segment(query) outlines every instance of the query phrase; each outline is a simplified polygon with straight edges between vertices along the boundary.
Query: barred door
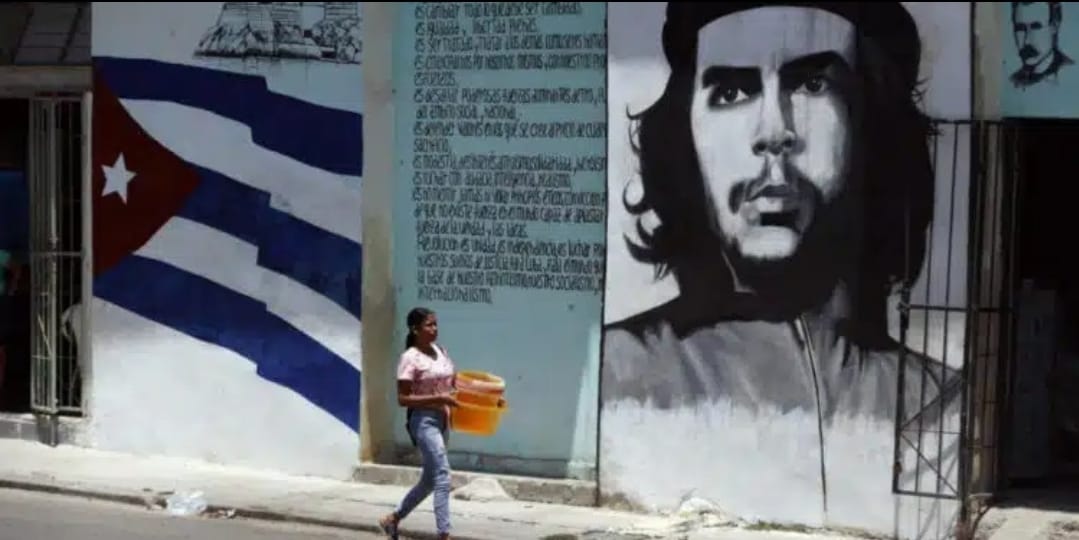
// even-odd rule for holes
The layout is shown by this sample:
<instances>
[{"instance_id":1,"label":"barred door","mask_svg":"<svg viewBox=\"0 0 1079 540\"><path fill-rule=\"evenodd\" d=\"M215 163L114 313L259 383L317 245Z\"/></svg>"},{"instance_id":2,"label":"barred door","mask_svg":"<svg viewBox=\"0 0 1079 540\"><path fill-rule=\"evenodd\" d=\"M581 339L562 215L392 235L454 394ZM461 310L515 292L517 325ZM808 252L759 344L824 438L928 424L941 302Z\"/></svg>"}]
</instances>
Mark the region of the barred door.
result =
<instances>
[{"instance_id":1,"label":"barred door","mask_svg":"<svg viewBox=\"0 0 1079 540\"><path fill-rule=\"evenodd\" d=\"M918 286L902 288L899 304L899 338L903 346L898 379L893 492L915 496L959 500L961 529L967 530L980 497L994 489L1000 460L997 424L1006 369L1011 354L1014 329L1013 282L1016 235L1015 207L1017 179L1014 129L1000 122L939 122L932 146L937 182L933 227L928 233L927 260ZM923 369L916 382L904 377L903 365L915 353L940 361L941 368ZM940 380L942 393L949 394L959 414L956 422L943 421L940 395L926 392L926 380Z\"/></svg>"},{"instance_id":2,"label":"barred door","mask_svg":"<svg viewBox=\"0 0 1079 540\"><path fill-rule=\"evenodd\" d=\"M30 101L30 122L28 172L30 197L31 375L31 404L33 412L51 421L51 429L45 431L50 444L57 444L56 417L63 414L79 415L82 411L82 381L79 358L79 343L87 344L82 332L84 242L82 227L83 180L87 149L83 143L87 131L82 96L37 96Z\"/></svg>"},{"instance_id":3,"label":"barred door","mask_svg":"<svg viewBox=\"0 0 1079 540\"><path fill-rule=\"evenodd\" d=\"M931 227L925 234L924 262L917 266L917 238L908 238L906 252L908 272L916 273L905 278L898 303L900 352L897 396L893 492L935 498L952 499L961 497L959 465L962 459L962 413L956 410L964 409L962 396L969 324L968 301L969 270L967 248L969 233L969 194L973 191L970 170L971 123L962 121L948 122L935 122L935 134L930 143L932 164L936 179ZM914 376L906 374L909 365L922 366ZM913 354L931 359L932 363L913 361Z\"/></svg>"}]
</instances>

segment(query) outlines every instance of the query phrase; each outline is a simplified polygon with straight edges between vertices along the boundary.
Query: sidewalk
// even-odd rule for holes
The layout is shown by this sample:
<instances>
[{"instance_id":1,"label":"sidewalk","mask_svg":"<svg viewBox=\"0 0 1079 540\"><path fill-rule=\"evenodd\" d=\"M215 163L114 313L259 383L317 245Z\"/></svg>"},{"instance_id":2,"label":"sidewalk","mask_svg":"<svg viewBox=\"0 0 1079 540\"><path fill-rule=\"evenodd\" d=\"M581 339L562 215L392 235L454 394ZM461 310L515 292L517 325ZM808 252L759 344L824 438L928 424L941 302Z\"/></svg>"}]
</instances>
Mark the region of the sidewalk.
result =
<instances>
[{"instance_id":1,"label":"sidewalk","mask_svg":"<svg viewBox=\"0 0 1079 540\"><path fill-rule=\"evenodd\" d=\"M376 520L390 511L408 488L292 476L171 458L141 457L67 446L53 448L34 442L0 439L0 487L81 495L146 506L149 511L171 491L198 490L204 493L211 510L235 510L238 516L265 519L276 519L371 531L376 530ZM757 531L731 526L708 525L707 516L651 516L593 508L507 501L480 502L452 500L455 538L463 540L577 540L668 538L692 540L832 540L840 537L812 536L793 532ZM401 527L404 538L434 538L430 502L426 500Z\"/></svg>"}]
</instances>

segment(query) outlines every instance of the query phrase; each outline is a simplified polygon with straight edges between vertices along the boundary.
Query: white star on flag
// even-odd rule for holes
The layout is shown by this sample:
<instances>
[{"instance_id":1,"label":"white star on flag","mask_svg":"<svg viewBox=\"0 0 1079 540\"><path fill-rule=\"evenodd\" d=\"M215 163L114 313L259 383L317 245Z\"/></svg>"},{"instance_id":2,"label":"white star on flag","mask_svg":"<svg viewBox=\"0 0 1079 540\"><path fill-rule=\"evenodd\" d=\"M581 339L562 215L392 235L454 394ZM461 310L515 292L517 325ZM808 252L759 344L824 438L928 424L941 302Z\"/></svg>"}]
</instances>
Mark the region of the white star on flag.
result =
<instances>
[{"instance_id":1,"label":"white star on flag","mask_svg":"<svg viewBox=\"0 0 1079 540\"><path fill-rule=\"evenodd\" d=\"M128 170L126 166L125 159L122 153L121 153L112 167L105 165L102 166L106 181L102 194L102 198L116 192L126 204L127 197L127 187L131 180L136 176L134 172Z\"/></svg>"}]
</instances>

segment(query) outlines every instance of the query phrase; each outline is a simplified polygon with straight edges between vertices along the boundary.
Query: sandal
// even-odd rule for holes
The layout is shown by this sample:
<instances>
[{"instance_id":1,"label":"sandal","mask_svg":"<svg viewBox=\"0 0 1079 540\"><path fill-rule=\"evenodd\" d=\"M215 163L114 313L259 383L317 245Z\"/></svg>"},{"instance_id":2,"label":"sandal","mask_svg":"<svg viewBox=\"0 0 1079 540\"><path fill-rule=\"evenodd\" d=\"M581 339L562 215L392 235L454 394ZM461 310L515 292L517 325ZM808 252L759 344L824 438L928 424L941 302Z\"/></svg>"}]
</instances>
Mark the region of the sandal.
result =
<instances>
[{"instance_id":1,"label":"sandal","mask_svg":"<svg viewBox=\"0 0 1079 540\"><path fill-rule=\"evenodd\" d=\"M397 524L393 516L387 516L379 520L379 525L382 531L392 540L399 540Z\"/></svg>"}]
</instances>

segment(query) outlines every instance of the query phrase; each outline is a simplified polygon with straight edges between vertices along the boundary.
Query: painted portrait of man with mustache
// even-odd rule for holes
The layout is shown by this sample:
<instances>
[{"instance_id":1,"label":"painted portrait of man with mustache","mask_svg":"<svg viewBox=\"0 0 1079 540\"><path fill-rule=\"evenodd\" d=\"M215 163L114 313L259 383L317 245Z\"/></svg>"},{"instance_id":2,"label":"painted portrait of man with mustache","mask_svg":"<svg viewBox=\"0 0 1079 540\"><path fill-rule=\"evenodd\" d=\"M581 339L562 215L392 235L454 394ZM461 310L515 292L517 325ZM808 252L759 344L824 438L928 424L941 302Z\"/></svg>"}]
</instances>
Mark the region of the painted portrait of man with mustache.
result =
<instances>
[{"instance_id":1,"label":"painted portrait of man with mustache","mask_svg":"<svg viewBox=\"0 0 1079 540\"><path fill-rule=\"evenodd\" d=\"M1063 2L1011 2L1011 11L1013 30L1017 53L1022 63L1021 67L1011 75L1010 79L1016 88L1024 88L1055 77L1060 70L1074 62L1059 49L1059 35L1063 19Z\"/></svg>"},{"instance_id":2,"label":"painted portrait of man with mustache","mask_svg":"<svg viewBox=\"0 0 1079 540\"><path fill-rule=\"evenodd\" d=\"M898 411L923 416L927 425L958 417L959 375L941 362L909 351L889 335L888 296L922 270L932 212L935 177L930 149L931 122L919 107L918 75L922 49L916 24L902 3L669 3L666 8L661 47L670 70L661 96L644 110L628 113L642 196L613 196L637 219L635 238L625 237L630 255L677 282L677 297L606 326L600 395L608 434L661 425L665 437L693 441L702 429L724 434L710 441L694 470L722 470L726 475L806 479L776 514L815 523L831 503L861 505L866 493L890 497L888 490L877 490L861 468L886 475L892 464L852 463L826 450L852 440L891 441ZM656 471L664 467L611 440L603 449L609 468L633 478L647 471L632 468L639 462ZM722 486L695 484L672 472L684 493L697 487L749 513L758 508ZM725 457L748 454L759 457L760 469ZM941 456L957 456L957 438L942 444ZM905 376L907 392L899 396L898 385Z\"/></svg>"},{"instance_id":3,"label":"painted portrait of man with mustache","mask_svg":"<svg viewBox=\"0 0 1079 540\"><path fill-rule=\"evenodd\" d=\"M638 159L645 194L641 201L625 201L630 213L658 215L659 228L639 231L640 242L628 242L632 256L674 275L681 293L675 300L607 327L607 393L652 400L659 406L732 395L817 409L822 399L840 403L840 392L859 392L839 379L868 377L867 392L846 405L886 419L895 411L894 384L875 377L894 381L897 346L888 335L886 297L901 280L915 275L922 268L935 179L927 142L933 129L916 102L920 43L909 14L897 3L870 10L838 3L727 3L709 9L672 1L662 39L672 71L660 100L635 117ZM807 383L783 374L808 355L824 370ZM766 28L776 36L747 42L742 28ZM874 362L850 362L850 355L881 356ZM817 395L822 385L835 395ZM841 367L859 365L856 374Z\"/></svg>"}]
</instances>

